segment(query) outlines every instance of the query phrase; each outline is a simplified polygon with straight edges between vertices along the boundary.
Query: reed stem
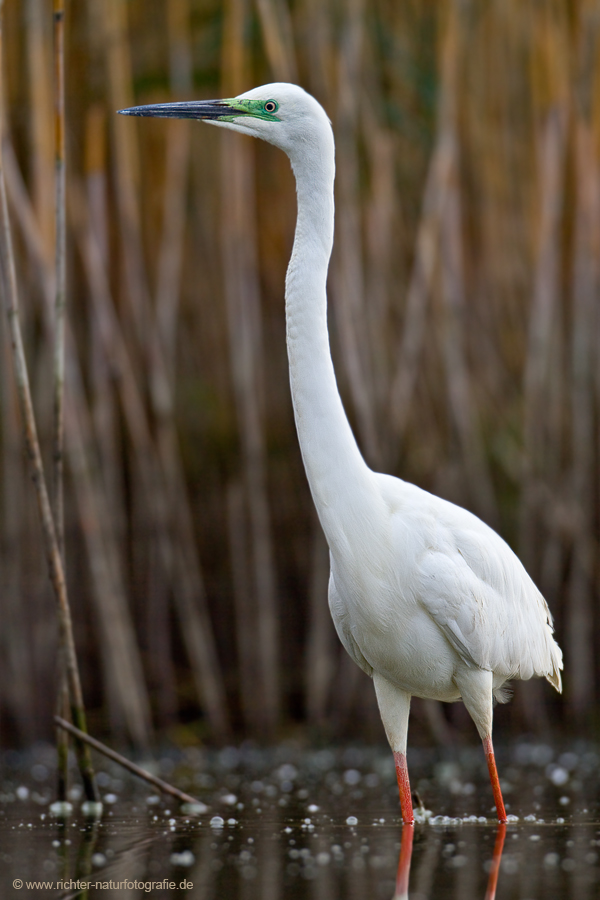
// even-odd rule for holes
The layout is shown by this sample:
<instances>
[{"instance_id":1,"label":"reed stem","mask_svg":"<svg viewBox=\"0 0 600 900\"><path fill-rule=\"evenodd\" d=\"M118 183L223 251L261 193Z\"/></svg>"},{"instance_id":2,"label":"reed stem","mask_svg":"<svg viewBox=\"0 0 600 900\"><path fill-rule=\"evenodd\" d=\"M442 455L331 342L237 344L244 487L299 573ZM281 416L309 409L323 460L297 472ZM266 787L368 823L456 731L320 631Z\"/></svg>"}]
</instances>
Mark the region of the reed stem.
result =
<instances>
[{"instance_id":1,"label":"reed stem","mask_svg":"<svg viewBox=\"0 0 600 900\"><path fill-rule=\"evenodd\" d=\"M0 266L16 382L25 436L25 445L36 493L50 578L57 599L60 639L65 653L70 695L71 713L73 720L81 731L86 731L86 719L74 641L68 596L58 537L49 499L39 444L18 312L18 297L16 272L10 227L2 155L2 140L0 144ZM89 751L81 740L76 745L78 759L86 796L90 800L97 800L92 763ZM3 0L0 0L0 72L2 72L2 34ZM2 121L2 101L0 97L0 121Z\"/></svg>"}]
</instances>

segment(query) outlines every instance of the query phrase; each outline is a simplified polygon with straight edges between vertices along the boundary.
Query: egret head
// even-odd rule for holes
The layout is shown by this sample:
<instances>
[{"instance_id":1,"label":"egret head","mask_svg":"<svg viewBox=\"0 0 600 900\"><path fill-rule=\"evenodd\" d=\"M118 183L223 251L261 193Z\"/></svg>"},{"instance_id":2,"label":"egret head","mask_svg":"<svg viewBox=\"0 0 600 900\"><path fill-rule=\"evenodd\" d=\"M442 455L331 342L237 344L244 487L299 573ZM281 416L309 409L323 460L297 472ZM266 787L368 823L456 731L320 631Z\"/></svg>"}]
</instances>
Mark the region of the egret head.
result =
<instances>
[{"instance_id":1,"label":"egret head","mask_svg":"<svg viewBox=\"0 0 600 900\"><path fill-rule=\"evenodd\" d=\"M134 107L118 111L123 115L198 119L262 139L284 150L292 159L323 141L332 142L330 123L322 107L312 96L296 85L285 83L272 83L255 88L232 99L181 102Z\"/></svg>"}]
</instances>

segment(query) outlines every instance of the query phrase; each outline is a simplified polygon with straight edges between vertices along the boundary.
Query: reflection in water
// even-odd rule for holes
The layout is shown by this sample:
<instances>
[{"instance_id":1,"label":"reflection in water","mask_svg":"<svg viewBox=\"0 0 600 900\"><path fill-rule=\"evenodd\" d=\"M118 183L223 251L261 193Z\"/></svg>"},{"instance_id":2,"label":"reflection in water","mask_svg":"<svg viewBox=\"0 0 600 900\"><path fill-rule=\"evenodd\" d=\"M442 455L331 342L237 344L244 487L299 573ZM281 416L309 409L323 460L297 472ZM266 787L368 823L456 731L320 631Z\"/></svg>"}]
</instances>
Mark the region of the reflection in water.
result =
<instances>
[{"instance_id":1,"label":"reflection in water","mask_svg":"<svg viewBox=\"0 0 600 900\"><path fill-rule=\"evenodd\" d=\"M499 825L498 827L489 877L485 900L494 900L495 897L502 854L506 833L506 825Z\"/></svg>"},{"instance_id":2,"label":"reflection in water","mask_svg":"<svg viewBox=\"0 0 600 900\"><path fill-rule=\"evenodd\" d=\"M411 862L414 833L414 825L405 825L403 827L396 881L396 887L394 900L407 900L408 896L409 879Z\"/></svg>"},{"instance_id":3,"label":"reflection in water","mask_svg":"<svg viewBox=\"0 0 600 900\"><path fill-rule=\"evenodd\" d=\"M409 882L415 825L403 825L397 872L395 892L393 900L409 900ZM484 900L495 900L499 871L506 834L506 825L499 824L497 830L495 844L489 872L487 887ZM427 865L427 869L432 871L431 866ZM427 864L432 860L426 860Z\"/></svg>"},{"instance_id":4,"label":"reflection in water","mask_svg":"<svg viewBox=\"0 0 600 900\"><path fill-rule=\"evenodd\" d=\"M253 747L221 750L212 760L203 757L179 776L211 809L196 819L123 779L121 770L100 772L106 803L102 821L87 823L75 809L72 817L62 824L50 815L50 767L38 765L27 783L21 773L0 772L0 896L15 896L14 882L39 882L39 889L25 886L19 895L32 900L74 896L73 880L93 883L83 900L141 900L148 895L170 900L386 900L494 900L496 895L554 900L593 900L600 895L600 752L585 747L559 755L547 746L520 744L512 754L513 765L506 768L513 821L501 829L493 821L485 770L467 753L446 761L420 755L413 762L418 784L434 814L426 824L401 828L395 779L388 752L353 748L292 752L288 746L266 752ZM135 883L172 883L174 888L122 887ZM444 815L460 801L462 818ZM479 777L486 789L476 790Z\"/></svg>"},{"instance_id":5,"label":"reflection in water","mask_svg":"<svg viewBox=\"0 0 600 900\"><path fill-rule=\"evenodd\" d=\"M154 807L150 813L135 806L127 815L107 817L101 822L87 825L75 818L63 825L46 819L34 826L34 814L18 821L0 815L0 896L11 895L10 885L17 879L62 881L67 891L58 896L108 900L140 900L149 893L142 883L169 881L173 886L158 894L168 900L184 897L196 900L344 900L486 900L495 900L500 880L506 895L533 897L543 894L546 900L589 900L598 895L600 830L597 821L569 827L540 821L490 827L492 823L402 826L397 818L347 819L319 811L307 824L306 816L247 814L242 810L213 826L208 819L194 820ZM72 892L72 881L91 881L88 893ZM27 897L48 899L47 888L27 890ZM122 884L137 885L126 892Z\"/></svg>"}]
</instances>

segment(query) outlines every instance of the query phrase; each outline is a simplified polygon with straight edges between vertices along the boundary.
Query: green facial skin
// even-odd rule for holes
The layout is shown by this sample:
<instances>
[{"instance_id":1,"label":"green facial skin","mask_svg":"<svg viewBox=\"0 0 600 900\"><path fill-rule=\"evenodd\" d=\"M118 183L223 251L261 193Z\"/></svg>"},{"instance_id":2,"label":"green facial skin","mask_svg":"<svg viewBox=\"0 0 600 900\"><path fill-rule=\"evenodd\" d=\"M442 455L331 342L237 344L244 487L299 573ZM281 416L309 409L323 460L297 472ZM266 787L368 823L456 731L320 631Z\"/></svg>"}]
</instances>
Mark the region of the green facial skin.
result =
<instances>
[{"instance_id":1,"label":"green facial skin","mask_svg":"<svg viewBox=\"0 0 600 900\"><path fill-rule=\"evenodd\" d=\"M280 120L276 115L278 105L275 101L265 100L243 99L236 99L222 101L233 109L238 110L238 114L229 116L219 116L220 121L232 122L241 115L248 116L266 121L275 122ZM270 103L275 103L275 109L271 112L265 111L265 106Z\"/></svg>"}]
</instances>

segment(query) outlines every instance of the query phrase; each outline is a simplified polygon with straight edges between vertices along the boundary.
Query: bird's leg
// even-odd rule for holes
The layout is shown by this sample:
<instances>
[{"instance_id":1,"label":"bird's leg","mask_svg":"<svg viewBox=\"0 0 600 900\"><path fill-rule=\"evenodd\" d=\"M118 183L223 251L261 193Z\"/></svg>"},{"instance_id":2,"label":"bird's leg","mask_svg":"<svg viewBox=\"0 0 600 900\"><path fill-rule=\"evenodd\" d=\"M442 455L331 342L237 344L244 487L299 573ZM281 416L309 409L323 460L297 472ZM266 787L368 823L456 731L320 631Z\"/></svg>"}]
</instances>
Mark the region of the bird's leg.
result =
<instances>
[{"instance_id":1,"label":"bird's leg","mask_svg":"<svg viewBox=\"0 0 600 900\"><path fill-rule=\"evenodd\" d=\"M373 680L382 720L388 740L394 755L403 822L408 825L414 824L414 817L406 756L408 722L411 696L390 682L378 673L373 672Z\"/></svg>"},{"instance_id":2,"label":"bird's leg","mask_svg":"<svg viewBox=\"0 0 600 900\"><path fill-rule=\"evenodd\" d=\"M459 690L463 701L476 726L481 739L486 757L499 823L506 823L507 819L496 765L491 735L492 731L493 703L493 675L491 671L472 668L458 673L455 677L455 682Z\"/></svg>"},{"instance_id":3,"label":"bird's leg","mask_svg":"<svg viewBox=\"0 0 600 900\"><path fill-rule=\"evenodd\" d=\"M395 751L394 756L397 778L403 823L407 825L414 825L414 817L406 754Z\"/></svg>"},{"instance_id":4,"label":"bird's leg","mask_svg":"<svg viewBox=\"0 0 600 900\"><path fill-rule=\"evenodd\" d=\"M490 733L483 738L483 745L488 767L499 822L503 824L507 822L506 814L498 775L492 742Z\"/></svg>"}]
</instances>

